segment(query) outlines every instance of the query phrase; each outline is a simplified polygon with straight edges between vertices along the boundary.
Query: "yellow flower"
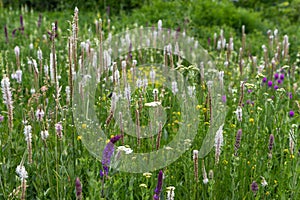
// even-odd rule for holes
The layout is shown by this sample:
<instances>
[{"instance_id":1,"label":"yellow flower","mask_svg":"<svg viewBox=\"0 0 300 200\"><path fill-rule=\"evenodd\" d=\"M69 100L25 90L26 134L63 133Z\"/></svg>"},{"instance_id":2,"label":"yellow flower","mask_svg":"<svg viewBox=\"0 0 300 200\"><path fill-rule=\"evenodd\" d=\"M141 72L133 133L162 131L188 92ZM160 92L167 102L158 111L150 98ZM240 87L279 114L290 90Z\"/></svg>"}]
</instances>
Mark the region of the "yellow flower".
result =
<instances>
[{"instance_id":1,"label":"yellow flower","mask_svg":"<svg viewBox=\"0 0 300 200\"><path fill-rule=\"evenodd\" d=\"M110 141L110 139L107 139L106 142L107 145Z\"/></svg>"},{"instance_id":2,"label":"yellow flower","mask_svg":"<svg viewBox=\"0 0 300 200\"><path fill-rule=\"evenodd\" d=\"M288 149L283 149L285 150L282 152L287 153L290 151Z\"/></svg>"},{"instance_id":3,"label":"yellow flower","mask_svg":"<svg viewBox=\"0 0 300 200\"><path fill-rule=\"evenodd\" d=\"M211 123L207 122L204 122L205 125L209 125Z\"/></svg>"},{"instance_id":4,"label":"yellow flower","mask_svg":"<svg viewBox=\"0 0 300 200\"><path fill-rule=\"evenodd\" d=\"M82 128L85 129L86 129L87 125L86 124L82 124Z\"/></svg>"},{"instance_id":5,"label":"yellow flower","mask_svg":"<svg viewBox=\"0 0 300 200\"><path fill-rule=\"evenodd\" d=\"M176 120L173 122L178 124L179 122L180 121Z\"/></svg>"},{"instance_id":6,"label":"yellow flower","mask_svg":"<svg viewBox=\"0 0 300 200\"><path fill-rule=\"evenodd\" d=\"M207 112L207 108L202 108L202 109L204 113Z\"/></svg>"},{"instance_id":7,"label":"yellow flower","mask_svg":"<svg viewBox=\"0 0 300 200\"><path fill-rule=\"evenodd\" d=\"M205 84L201 84L203 85L201 86L204 91L206 87L205 88Z\"/></svg>"},{"instance_id":8,"label":"yellow flower","mask_svg":"<svg viewBox=\"0 0 300 200\"><path fill-rule=\"evenodd\" d=\"M247 164L250 165L251 164L250 161L247 161Z\"/></svg>"},{"instance_id":9,"label":"yellow flower","mask_svg":"<svg viewBox=\"0 0 300 200\"><path fill-rule=\"evenodd\" d=\"M180 117L181 113L182 112L177 112L177 116L178 114Z\"/></svg>"},{"instance_id":10,"label":"yellow flower","mask_svg":"<svg viewBox=\"0 0 300 200\"><path fill-rule=\"evenodd\" d=\"M251 118L249 120L250 123L254 124L254 120L255 119Z\"/></svg>"},{"instance_id":11,"label":"yellow flower","mask_svg":"<svg viewBox=\"0 0 300 200\"><path fill-rule=\"evenodd\" d=\"M279 183L278 182L275 178L274 183L275 185Z\"/></svg>"},{"instance_id":12,"label":"yellow flower","mask_svg":"<svg viewBox=\"0 0 300 200\"><path fill-rule=\"evenodd\" d=\"M82 138L82 136L80 135L78 135L77 139L79 142Z\"/></svg>"},{"instance_id":13,"label":"yellow flower","mask_svg":"<svg viewBox=\"0 0 300 200\"><path fill-rule=\"evenodd\" d=\"M230 124L231 129L232 128L235 128L237 126L234 124Z\"/></svg>"},{"instance_id":14,"label":"yellow flower","mask_svg":"<svg viewBox=\"0 0 300 200\"><path fill-rule=\"evenodd\" d=\"M252 168L253 171L256 167L256 165L253 165Z\"/></svg>"},{"instance_id":15,"label":"yellow flower","mask_svg":"<svg viewBox=\"0 0 300 200\"><path fill-rule=\"evenodd\" d=\"M294 159L295 156L292 154L290 156L291 159Z\"/></svg>"},{"instance_id":16,"label":"yellow flower","mask_svg":"<svg viewBox=\"0 0 300 200\"><path fill-rule=\"evenodd\" d=\"M198 111L201 107L202 109L202 105L197 105L196 108Z\"/></svg>"},{"instance_id":17,"label":"yellow flower","mask_svg":"<svg viewBox=\"0 0 300 200\"><path fill-rule=\"evenodd\" d=\"M110 138L113 138L114 136L115 135L111 135Z\"/></svg>"},{"instance_id":18,"label":"yellow flower","mask_svg":"<svg viewBox=\"0 0 300 200\"><path fill-rule=\"evenodd\" d=\"M228 161L227 160L223 160L223 164L226 165L228 164Z\"/></svg>"},{"instance_id":19,"label":"yellow flower","mask_svg":"<svg viewBox=\"0 0 300 200\"><path fill-rule=\"evenodd\" d=\"M266 195L267 196L271 193L268 191L265 193Z\"/></svg>"}]
</instances>

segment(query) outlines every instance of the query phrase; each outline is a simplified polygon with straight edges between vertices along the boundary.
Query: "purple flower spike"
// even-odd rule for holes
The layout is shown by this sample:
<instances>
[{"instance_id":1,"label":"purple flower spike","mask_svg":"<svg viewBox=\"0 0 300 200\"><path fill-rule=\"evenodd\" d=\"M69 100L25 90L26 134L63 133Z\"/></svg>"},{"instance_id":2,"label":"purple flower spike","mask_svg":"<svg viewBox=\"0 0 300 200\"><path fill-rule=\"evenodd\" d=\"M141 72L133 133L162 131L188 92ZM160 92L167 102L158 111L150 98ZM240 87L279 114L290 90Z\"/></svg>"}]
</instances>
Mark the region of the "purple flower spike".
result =
<instances>
[{"instance_id":1,"label":"purple flower spike","mask_svg":"<svg viewBox=\"0 0 300 200\"><path fill-rule=\"evenodd\" d=\"M254 194L256 194L256 192L257 192L259 188L257 183L254 181L253 181L251 185L251 189Z\"/></svg>"},{"instance_id":2,"label":"purple flower spike","mask_svg":"<svg viewBox=\"0 0 300 200\"><path fill-rule=\"evenodd\" d=\"M82 199L82 186L79 178L77 177L75 182L76 196L77 199Z\"/></svg>"},{"instance_id":3,"label":"purple flower spike","mask_svg":"<svg viewBox=\"0 0 300 200\"><path fill-rule=\"evenodd\" d=\"M114 144L123 136L121 135L117 135L110 139L110 140L105 147L103 151L102 160L102 164L104 171L102 173L103 175L107 175L108 173L111 160L111 158L114 152ZM101 173L100 171L100 175L101 177Z\"/></svg>"},{"instance_id":4,"label":"purple flower spike","mask_svg":"<svg viewBox=\"0 0 300 200\"><path fill-rule=\"evenodd\" d=\"M239 129L236 136L235 146L234 144L235 154L233 155L238 156L238 153L237 152L240 147L240 145L242 134L242 129Z\"/></svg>"},{"instance_id":5,"label":"purple flower spike","mask_svg":"<svg viewBox=\"0 0 300 200\"><path fill-rule=\"evenodd\" d=\"M292 92L289 92L288 95L291 100L292 98Z\"/></svg>"},{"instance_id":6,"label":"purple flower spike","mask_svg":"<svg viewBox=\"0 0 300 200\"><path fill-rule=\"evenodd\" d=\"M274 78L276 81L279 77L279 74L277 73L275 75L274 73Z\"/></svg>"},{"instance_id":7,"label":"purple flower spike","mask_svg":"<svg viewBox=\"0 0 300 200\"><path fill-rule=\"evenodd\" d=\"M275 91L276 90L279 88L276 84L274 87Z\"/></svg>"},{"instance_id":8,"label":"purple flower spike","mask_svg":"<svg viewBox=\"0 0 300 200\"><path fill-rule=\"evenodd\" d=\"M155 193L153 197L154 200L159 200L159 196L161 192L162 188L163 178L163 172L161 169L158 176L158 182L154 192Z\"/></svg>"},{"instance_id":9,"label":"purple flower spike","mask_svg":"<svg viewBox=\"0 0 300 200\"><path fill-rule=\"evenodd\" d=\"M274 142L274 135L272 134L270 134L269 143L269 147L268 145L269 151L272 151Z\"/></svg>"},{"instance_id":10,"label":"purple flower spike","mask_svg":"<svg viewBox=\"0 0 300 200\"><path fill-rule=\"evenodd\" d=\"M0 122L3 122L4 120L4 116L0 115Z\"/></svg>"},{"instance_id":11,"label":"purple flower spike","mask_svg":"<svg viewBox=\"0 0 300 200\"><path fill-rule=\"evenodd\" d=\"M5 24L4 29L6 41L7 44L9 42L8 35L7 26Z\"/></svg>"},{"instance_id":12,"label":"purple flower spike","mask_svg":"<svg viewBox=\"0 0 300 200\"><path fill-rule=\"evenodd\" d=\"M272 83L273 85L272 81L268 81L268 86L271 87L272 87Z\"/></svg>"},{"instance_id":13,"label":"purple flower spike","mask_svg":"<svg viewBox=\"0 0 300 200\"><path fill-rule=\"evenodd\" d=\"M120 139L122 138L122 135L118 135L114 136L114 137L110 139L110 142L114 144Z\"/></svg>"},{"instance_id":14,"label":"purple flower spike","mask_svg":"<svg viewBox=\"0 0 300 200\"><path fill-rule=\"evenodd\" d=\"M226 103L227 100L226 95L223 95L222 98L222 102L225 103Z\"/></svg>"},{"instance_id":15,"label":"purple flower spike","mask_svg":"<svg viewBox=\"0 0 300 200\"><path fill-rule=\"evenodd\" d=\"M248 93L251 93L253 91L250 89L249 88Z\"/></svg>"},{"instance_id":16,"label":"purple flower spike","mask_svg":"<svg viewBox=\"0 0 300 200\"><path fill-rule=\"evenodd\" d=\"M294 117L294 111L292 110L290 111L289 112L289 117Z\"/></svg>"},{"instance_id":17,"label":"purple flower spike","mask_svg":"<svg viewBox=\"0 0 300 200\"><path fill-rule=\"evenodd\" d=\"M266 83L267 82L267 78L265 76L262 80L263 83Z\"/></svg>"},{"instance_id":18,"label":"purple flower spike","mask_svg":"<svg viewBox=\"0 0 300 200\"><path fill-rule=\"evenodd\" d=\"M280 80L279 78L277 81L278 84L281 84L282 82L281 78Z\"/></svg>"},{"instance_id":19,"label":"purple flower spike","mask_svg":"<svg viewBox=\"0 0 300 200\"><path fill-rule=\"evenodd\" d=\"M284 76L285 78L284 74L280 74L280 80L284 80Z\"/></svg>"}]
</instances>

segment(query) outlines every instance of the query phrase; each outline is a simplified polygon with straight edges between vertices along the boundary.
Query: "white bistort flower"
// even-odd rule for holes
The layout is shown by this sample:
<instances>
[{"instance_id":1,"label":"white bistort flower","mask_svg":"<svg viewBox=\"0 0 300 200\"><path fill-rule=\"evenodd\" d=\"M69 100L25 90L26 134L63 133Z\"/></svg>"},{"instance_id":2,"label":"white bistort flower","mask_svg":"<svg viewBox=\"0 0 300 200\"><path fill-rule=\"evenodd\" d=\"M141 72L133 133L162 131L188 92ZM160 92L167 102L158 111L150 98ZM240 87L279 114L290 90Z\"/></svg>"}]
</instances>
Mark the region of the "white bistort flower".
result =
<instances>
[{"instance_id":1,"label":"white bistort flower","mask_svg":"<svg viewBox=\"0 0 300 200\"><path fill-rule=\"evenodd\" d=\"M18 176L19 176L21 180L23 180L27 178L28 178L28 174L24 166L22 165L18 165L16 169L16 172Z\"/></svg>"}]
</instances>

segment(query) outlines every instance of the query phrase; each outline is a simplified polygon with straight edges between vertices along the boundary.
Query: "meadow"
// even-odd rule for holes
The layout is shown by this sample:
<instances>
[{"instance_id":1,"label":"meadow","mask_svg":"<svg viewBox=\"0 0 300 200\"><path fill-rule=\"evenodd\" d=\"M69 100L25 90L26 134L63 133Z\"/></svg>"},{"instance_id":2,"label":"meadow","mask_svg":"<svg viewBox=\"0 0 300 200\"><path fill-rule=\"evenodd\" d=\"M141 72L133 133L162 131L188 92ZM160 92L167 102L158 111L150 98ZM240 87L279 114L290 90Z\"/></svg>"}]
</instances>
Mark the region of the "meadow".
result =
<instances>
[{"instance_id":1,"label":"meadow","mask_svg":"<svg viewBox=\"0 0 300 200\"><path fill-rule=\"evenodd\" d=\"M234 4L229 1L162 1L156 0L128 13L121 12L110 16L108 12L90 12L75 8L70 11L39 12L24 6L19 9L0 8L0 70L1 88L0 111L0 199L169 199L300 199L300 153L299 141L300 114L300 61L297 1L289 1L270 6L261 5L254 9L245 4Z\"/></svg>"}]
</instances>

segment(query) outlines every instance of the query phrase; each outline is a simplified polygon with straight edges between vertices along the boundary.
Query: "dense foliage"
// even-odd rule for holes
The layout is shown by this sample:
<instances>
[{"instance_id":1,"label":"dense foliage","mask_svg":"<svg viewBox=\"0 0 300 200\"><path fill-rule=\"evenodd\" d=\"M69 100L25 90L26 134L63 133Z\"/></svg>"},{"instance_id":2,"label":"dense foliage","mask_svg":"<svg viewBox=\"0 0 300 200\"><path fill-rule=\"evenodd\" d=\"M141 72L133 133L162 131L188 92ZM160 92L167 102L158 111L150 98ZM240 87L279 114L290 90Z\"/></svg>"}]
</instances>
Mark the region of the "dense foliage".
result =
<instances>
[{"instance_id":1,"label":"dense foliage","mask_svg":"<svg viewBox=\"0 0 300 200\"><path fill-rule=\"evenodd\" d=\"M168 194L174 189L176 199L299 199L300 163L299 129L300 121L300 66L298 19L299 0L281 1L217 1L205 0L183 1L166 1L162 0L144 1L102 1L9 1L1 0L4 7L0 6L0 77L1 81L0 116L0 199L102 199L152 199L160 195L161 199L173 199ZM198 101L194 109L198 114L199 126L195 141L182 141L190 147L180 158L167 167L144 174L136 174L120 172L109 167L109 162L94 158L83 143L84 135L80 130L85 130L90 126L81 123L81 129L75 129L72 106L69 98L72 75L80 77L89 77L83 61L93 63L93 53L98 52L100 39L99 31L103 30L103 41L118 33L140 26L157 28L160 19L164 28L170 28L195 38L208 52L221 74L219 79L223 81L224 93L222 100L227 110L224 126L216 135L222 135L222 143L202 159L195 159L204 137L210 125L211 110L208 83L203 81L200 68L186 61L177 66L178 56L168 55L167 59L174 59L175 68L186 76L195 89L195 95ZM150 152L157 145L163 148L174 138L185 119L173 88L164 89L162 82L151 84L150 79L146 90L138 89L131 91L132 102L129 107L132 115L143 105L139 122L143 125L147 124L149 117L147 103L155 101L153 89L159 90L162 105L167 108L168 121L161 128L161 142L157 144L157 138L146 140L139 146L135 138L125 134L123 138L118 138L121 130L114 118L107 124L113 99L111 91L102 89L113 72L108 69L99 86L95 106L100 123L107 137L98 139L107 140L108 147L124 145L127 152ZM149 55L156 55L155 59L164 59L165 54L161 51L140 52L132 51L127 61L128 80L133 78L130 70L134 64L133 60L149 60ZM115 62L122 78L122 64L123 58ZM78 35L73 27L78 16ZM57 85L53 73L53 66L57 69ZM79 14L73 11L75 6L79 7ZM22 79L18 79L20 70L22 71ZM74 48L70 50L69 40ZM222 45L224 37L227 44ZM110 5L110 13L106 12ZM98 27L102 22L102 30ZM241 31L245 24L245 32ZM44 134L47 129L49 135Z\"/></svg>"}]
</instances>

